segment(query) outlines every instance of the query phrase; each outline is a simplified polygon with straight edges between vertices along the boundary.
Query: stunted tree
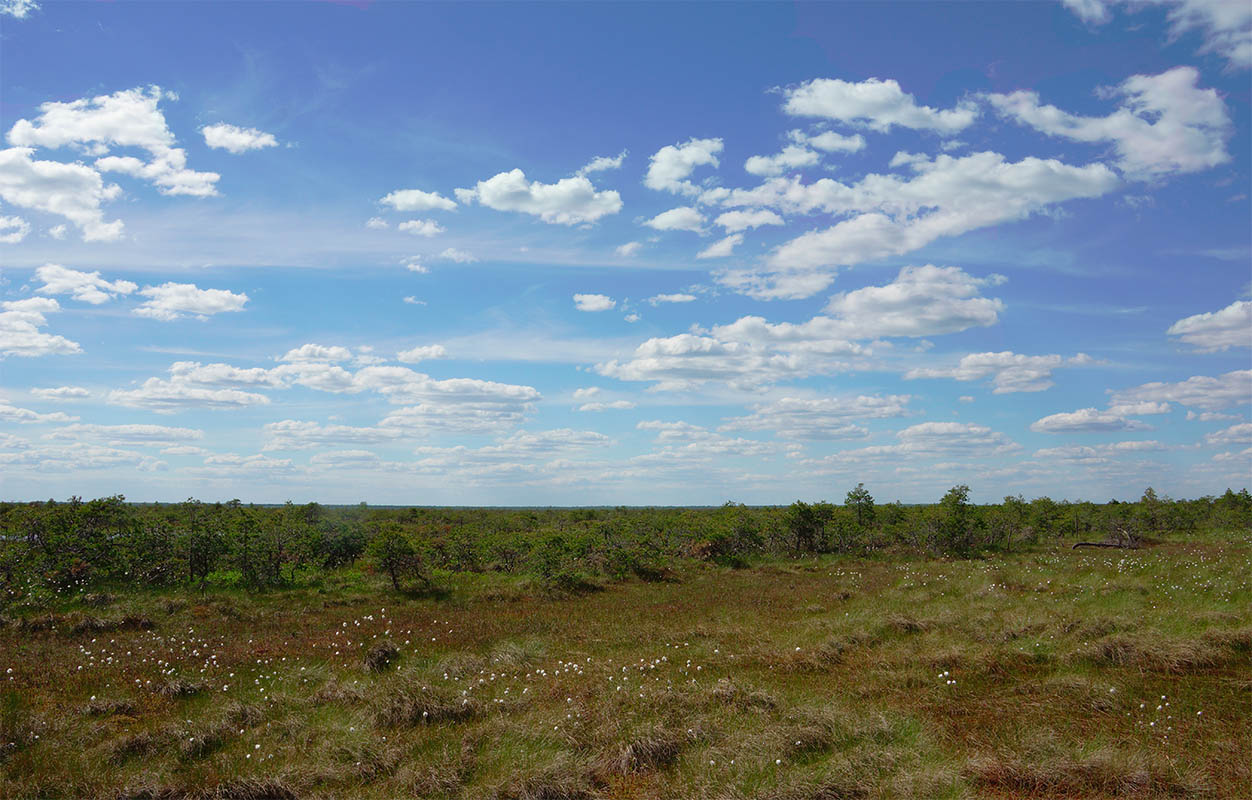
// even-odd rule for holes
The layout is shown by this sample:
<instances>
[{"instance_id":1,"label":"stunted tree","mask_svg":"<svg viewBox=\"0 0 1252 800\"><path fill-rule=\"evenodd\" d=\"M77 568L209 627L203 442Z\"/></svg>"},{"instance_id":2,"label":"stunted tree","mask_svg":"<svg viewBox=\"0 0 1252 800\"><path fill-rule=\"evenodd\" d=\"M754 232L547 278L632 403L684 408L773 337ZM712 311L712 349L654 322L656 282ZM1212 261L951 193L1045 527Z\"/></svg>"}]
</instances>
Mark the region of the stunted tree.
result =
<instances>
[{"instance_id":1,"label":"stunted tree","mask_svg":"<svg viewBox=\"0 0 1252 800\"><path fill-rule=\"evenodd\" d=\"M396 591L402 591L401 581L415 579L424 586L429 586L431 582L429 577L426 573L424 560L412 541L398 524L391 522L383 522L379 526L366 551L375 561L380 569L388 574Z\"/></svg>"},{"instance_id":2,"label":"stunted tree","mask_svg":"<svg viewBox=\"0 0 1252 800\"><path fill-rule=\"evenodd\" d=\"M974 520L973 509L968 500L970 488L964 484L955 486L944 495L937 508L937 526L935 543L941 550L960 555L966 555L972 550L974 539Z\"/></svg>"},{"instance_id":3,"label":"stunted tree","mask_svg":"<svg viewBox=\"0 0 1252 800\"><path fill-rule=\"evenodd\" d=\"M1165 504L1150 485L1145 491L1139 502L1136 516L1138 520L1147 530L1156 531L1161 529L1164 516L1163 512Z\"/></svg>"},{"instance_id":4,"label":"stunted tree","mask_svg":"<svg viewBox=\"0 0 1252 800\"><path fill-rule=\"evenodd\" d=\"M847 507L854 510L858 527L863 528L873 524L875 520L875 505L873 497L865 488L863 483L858 483L856 487L847 493L845 503Z\"/></svg>"},{"instance_id":5,"label":"stunted tree","mask_svg":"<svg viewBox=\"0 0 1252 800\"><path fill-rule=\"evenodd\" d=\"M785 512L784 521L792 537L796 550L803 552L817 552L820 545L824 543L826 526L833 514L833 508L829 503L821 502L810 505L797 499Z\"/></svg>"},{"instance_id":6,"label":"stunted tree","mask_svg":"<svg viewBox=\"0 0 1252 800\"><path fill-rule=\"evenodd\" d=\"M190 498L178 506L181 525L178 529L178 543L186 563L187 583L199 583L203 585L209 574L216 568L218 560L225 548L225 541L220 525L220 515L210 513L200 501Z\"/></svg>"},{"instance_id":7,"label":"stunted tree","mask_svg":"<svg viewBox=\"0 0 1252 800\"><path fill-rule=\"evenodd\" d=\"M258 567L261 560L260 548L261 528L256 509L243 507L239 500L232 500L227 506L232 551L234 564L239 571L241 579L245 586L255 588L261 584L261 575Z\"/></svg>"}]
</instances>

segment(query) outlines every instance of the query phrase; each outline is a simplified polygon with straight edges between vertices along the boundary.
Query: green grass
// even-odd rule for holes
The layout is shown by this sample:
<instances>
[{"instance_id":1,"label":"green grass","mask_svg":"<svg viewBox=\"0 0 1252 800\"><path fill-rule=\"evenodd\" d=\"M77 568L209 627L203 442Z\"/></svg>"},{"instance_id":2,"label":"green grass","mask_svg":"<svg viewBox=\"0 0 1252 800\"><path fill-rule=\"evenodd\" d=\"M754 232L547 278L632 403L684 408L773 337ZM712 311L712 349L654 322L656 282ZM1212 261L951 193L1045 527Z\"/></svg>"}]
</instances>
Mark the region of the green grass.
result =
<instances>
[{"instance_id":1,"label":"green grass","mask_svg":"<svg viewBox=\"0 0 1252 800\"><path fill-rule=\"evenodd\" d=\"M723 798L1238 797L1252 794L1252 543L1245 535L1167 540L1137 551L1065 549L1063 545L975 560L929 560L904 554L762 562L739 571L695 563L675 564L671 581L610 583L601 590L554 598L516 576L444 575L440 597L398 597L381 577L350 571L331 574L314 585L257 595L222 591L78 597L45 609L24 609L0 630L0 797ZM398 656L367 658L384 640L395 645Z\"/></svg>"}]
</instances>

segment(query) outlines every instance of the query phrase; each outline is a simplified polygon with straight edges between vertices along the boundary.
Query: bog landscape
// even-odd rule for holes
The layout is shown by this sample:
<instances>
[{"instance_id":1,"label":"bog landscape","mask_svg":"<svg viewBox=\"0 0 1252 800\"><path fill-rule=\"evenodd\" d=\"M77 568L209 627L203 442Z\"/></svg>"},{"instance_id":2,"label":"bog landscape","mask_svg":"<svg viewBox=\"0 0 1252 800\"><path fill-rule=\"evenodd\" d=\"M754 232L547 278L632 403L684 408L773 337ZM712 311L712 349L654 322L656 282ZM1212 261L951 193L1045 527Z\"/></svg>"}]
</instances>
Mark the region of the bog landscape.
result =
<instances>
[{"instance_id":1,"label":"bog landscape","mask_svg":"<svg viewBox=\"0 0 1252 800\"><path fill-rule=\"evenodd\" d=\"M711 800L1252 799L1252 3L1247 0L540 1L296 0L0 0L0 800Z\"/></svg>"},{"instance_id":2,"label":"bog landscape","mask_svg":"<svg viewBox=\"0 0 1252 800\"><path fill-rule=\"evenodd\" d=\"M962 485L933 505L880 504L860 485L840 505L800 503L775 508L441 509L204 504L128 505L120 498L2 507L0 638L0 796L158 798L682 798L1241 797L1252 783L1252 498L1246 490L1192 501L1161 499L1150 488L1138 503L1075 504L1007 497L998 505L972 506Z\"/></svg>"}]
</instances>

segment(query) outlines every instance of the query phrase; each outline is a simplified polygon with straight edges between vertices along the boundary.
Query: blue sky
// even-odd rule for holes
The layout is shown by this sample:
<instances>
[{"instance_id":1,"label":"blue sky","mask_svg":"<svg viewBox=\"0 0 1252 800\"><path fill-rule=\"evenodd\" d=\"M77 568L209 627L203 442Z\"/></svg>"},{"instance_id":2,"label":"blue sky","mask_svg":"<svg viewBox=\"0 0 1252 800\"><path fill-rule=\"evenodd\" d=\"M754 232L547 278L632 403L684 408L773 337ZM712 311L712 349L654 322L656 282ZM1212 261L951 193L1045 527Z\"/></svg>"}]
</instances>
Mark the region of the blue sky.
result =
<instances>
[{"instance_id":1,"label":"blue sky","mask_svg":"<svg viewBox=\"0 0 1252 800\"><path fill-rule=\"evenodd\" d=\"M1013 494L1099 500L1138 497L1145 487L1185 498L1247 486L1252 469L1252 232L1248 199L1252 6L1212 0L1122 2L731 4L85 3L0 0L0 488L7 500L125 493L129 498L514 505L777 503L841 497L860 481L881 501L929 502L961 482L982 502Z\"/></svg>"}]
</instances>

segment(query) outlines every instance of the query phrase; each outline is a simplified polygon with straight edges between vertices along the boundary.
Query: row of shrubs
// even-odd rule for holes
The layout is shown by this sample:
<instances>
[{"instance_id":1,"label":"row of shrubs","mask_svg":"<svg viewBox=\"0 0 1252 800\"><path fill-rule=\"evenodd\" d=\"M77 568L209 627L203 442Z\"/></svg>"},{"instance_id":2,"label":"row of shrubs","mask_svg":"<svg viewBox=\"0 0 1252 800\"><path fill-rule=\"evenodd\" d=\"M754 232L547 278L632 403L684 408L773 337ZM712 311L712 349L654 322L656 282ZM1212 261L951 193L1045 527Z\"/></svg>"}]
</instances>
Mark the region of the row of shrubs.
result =
<instances>
[{"instance_id":1,"label":"row of shrubs","mask_svg":"<svg viewBox=\"0 0 1252 800\"><path fill-rule=\"evenodd\" d=\"M1125 542L1160 531L1237 530L1252 527L1252 499L1247 490L1193 500L1170 500L1148 489L1138 502L1098 504L1006 497L1001 504L971 505L968 486L956 486L935 505L878 504L860 484L840 504L797 502L785 507L752 507L731 503L716 508L471 509L301 505L261 506L227 503L133 504L118 496L97 499L0 504L0 603L12 602L34 591L79 591L110 584L156 586L231 583L255 589L289 584L360 560L388 575L397 588L426 585L433 571L527 573L553 585L576 584L582 575L658 577L674 558L693 558L734 565L759 555L785 556L832 552L865 552L892 547L963 556L989 549L1011 549L1061 537L1099 538L1114 533Z\"/></svg>"}]
</instances>

